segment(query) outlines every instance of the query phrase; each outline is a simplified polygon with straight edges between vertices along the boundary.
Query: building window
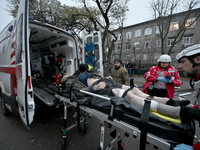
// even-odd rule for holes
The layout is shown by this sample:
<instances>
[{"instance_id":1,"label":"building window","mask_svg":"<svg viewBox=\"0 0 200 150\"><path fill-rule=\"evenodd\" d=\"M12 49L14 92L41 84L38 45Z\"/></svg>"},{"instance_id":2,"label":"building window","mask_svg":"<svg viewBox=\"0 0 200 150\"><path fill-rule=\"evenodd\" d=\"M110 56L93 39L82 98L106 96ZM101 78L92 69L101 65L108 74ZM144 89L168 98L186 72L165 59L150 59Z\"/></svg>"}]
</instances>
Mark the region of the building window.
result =
<instances>
[{"instance_id":1,"label":"building window","mask_svg":"<svg viewBox=\"0 0 200 150\"><path fill-rule=\"evenodd\" d=\"M140 49L140 42L134 42L134 45L135 49Z\"/></svg>"},{"instance_id":2,"label":"building window","mask_svg":"<svg viewBox=\"0 0 200 150\"><path fill-rule=\"evenodd\" d=\"M122 38L121 32L119 35L118 33L118 40L121 40Z\"/></svg>"},{"instance_id":3,"label":"building window","mask_svg":"<svg viewBox=\"0 0 200 150\"><path fill-rule=\"evenodd\" d=\"M187 36L183 37L183 46L192 45L194 41L194 36L193 35L191 36Z\"/></svg>"},{"instance_id":4,"label":"building window","mask_svg":"<svg viewBox=\"0 0 200 150\"><path fill-rule=\"evenodd\" d=\"M172 46L172 42L173 43L175 39L173 38L168 38L167 46Z\"/></svg>"},{"instance_id":5,"label":"building window","mask_svg":"<svg viewBox=\"0 0 200 150\"><path fill-rule=\"evenodd\" d=\"M118 51L122 50L121 49L121 44L118 44Z\"/></svg>"},{"instance_id":6,"label":"building window","mask_svg":"<svg viewBox=\"0 0 200 150\"><path fill-rule=\"evenodd\" d=\"M125 54L125 59L128 60L130 59L130 54Z\"/></svg>"},{"instance_id":7,"label":"building window","mask_svg":"<svg viewBox=\"0 0 200 150\"><path fill-rule=\"evenodd\" d=\"M179 28L179 22L174 22L170 23L169 31L178 30Z\"/></svg>"},{"instance_id":8,"label":"building window","mask_svg":"<svg viewBox=\"0 0 200 150\"><path fill-rule=\"evenodd\" d=\"M195 19L197 18L189 18L186 23L185 26L186 27L192 27L196 26L196 23Z\"/></svg>"},{"instance_id":9,"label":"building window","mask_svg":"<svg viewBox=\"0 0 200 150\"><path fill-rule=\"evenodd\" d=\"M126 39L130 40L131 38L131 32L126 32Z\"/></svg>"},{"instance_id":10,"label":"building window","mask_svg":"<svg viewBox=\"0 0 200 150\"><path fill-rule=\"evenodd\" d=\"M137 29L139 30L135 30L135 37L140 37L141 35L141 29Z\"/></svg>"},{"instance_id":11,"label":"building window","mask_svg":"<svg viewBox=\"0 0 200 150\"><path fill-rule=\"evenodd\" d=\"M146 28L145 27L145 31L144 35L151 35L152 33L152 28L150 27Z\"/></svg>"},{"instance_id":12,"label":"building window","mask_svg":"<svg viewBox=\"0 0 200 150\"><path fill-rule=\"evenodd\" d=\"M144 41L144 49L147 48L151 48L151 41Z\"/></svg>"},{"instance_id":13,"label":"building window","mask_svg":"<svg viewBox=\"0 0 200 150\"><path fill-rule=\"evenodd\" d=\"M126 43L125 46L125 50L130 50L131 48L131 44L130 43Z\"/></svg>"},{"instance_id":14,"label":"building window","mask_svg":"<svg viewBox=\"0 0 200 150\"><path fill-rule=\"evenodd\" d=\"M156 26L156 34L159 35L160 35L159 26ZM162 33L162 26L160 24L161 31Z\"/></svg>"},{"instance_id":15,"label":"building window","mask_svg":"<svg viewBox=\"0 0 200 150\"><path fill-rule=\"evenodd\" d=\"M161 39L157 39L155 42L155 47L161 47Z\"/></svg>"}]
</instances>

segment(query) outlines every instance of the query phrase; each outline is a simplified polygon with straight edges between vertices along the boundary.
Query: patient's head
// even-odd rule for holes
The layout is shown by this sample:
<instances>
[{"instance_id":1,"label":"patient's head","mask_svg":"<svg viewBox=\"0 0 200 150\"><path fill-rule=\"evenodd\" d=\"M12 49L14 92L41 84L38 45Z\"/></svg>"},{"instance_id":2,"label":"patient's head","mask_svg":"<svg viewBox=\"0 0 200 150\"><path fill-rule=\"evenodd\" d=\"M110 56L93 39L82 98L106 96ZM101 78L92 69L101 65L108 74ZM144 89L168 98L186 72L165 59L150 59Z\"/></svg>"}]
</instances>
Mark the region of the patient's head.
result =
<instances>
[{"instance_id":1,"label":"patient's head","mask_svg":"<svg viewBox=\"0 0 200 150\"><path fill-rule=\"evenodd\" d=\"M88 70L88 65L86 64L80 64L79 67L79 71L82 72L87 72Z\"/></svg>"}]
</instances>

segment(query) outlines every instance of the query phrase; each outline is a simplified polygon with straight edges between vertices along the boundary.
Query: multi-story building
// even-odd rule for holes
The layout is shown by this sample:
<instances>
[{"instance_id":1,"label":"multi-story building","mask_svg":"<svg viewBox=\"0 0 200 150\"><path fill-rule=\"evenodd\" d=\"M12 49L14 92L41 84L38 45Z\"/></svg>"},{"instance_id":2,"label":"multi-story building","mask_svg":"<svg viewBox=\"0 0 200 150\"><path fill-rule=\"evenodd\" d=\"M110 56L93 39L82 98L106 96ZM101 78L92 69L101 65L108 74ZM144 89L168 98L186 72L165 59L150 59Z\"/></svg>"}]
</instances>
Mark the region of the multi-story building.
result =
<instances>
[{"instance_id":1,"label":"multi-story building","mask_svg":"<svg viewBox=\"0 0 200 150\"><path fill-rule=\"evenodd\" d=\"M122 47L122 53L121 57L123 62L126 63L129 59L134 59L138 65L139 61L141 65L141 69L147 69L151 66L157 64L157 60L161 53L161 39L158 25L157 24L157 19L152 20L133 25L125 27L121 30L120 28L112 31L114 32L117 38L112 54L111 63L117 56L118 58L120 54L120 50ZM189 46L200 43L200 17L191 25L191 24L196 18L196 14L199 13L200 15L200 8L192 10L190 15L185 24L185 26L189 26L184 33L182 38L173 48L170 54L172 58L172 64L174 67L178 67L178 63L175 59L176 55L182 50ZM172 16L167 36L163 42L163 46L164 54L167 54L175 37L177 33L181 28L180 24L183 20L183 19L187 12L183 12L172 15Z\"/></svg>"}]
</instances>

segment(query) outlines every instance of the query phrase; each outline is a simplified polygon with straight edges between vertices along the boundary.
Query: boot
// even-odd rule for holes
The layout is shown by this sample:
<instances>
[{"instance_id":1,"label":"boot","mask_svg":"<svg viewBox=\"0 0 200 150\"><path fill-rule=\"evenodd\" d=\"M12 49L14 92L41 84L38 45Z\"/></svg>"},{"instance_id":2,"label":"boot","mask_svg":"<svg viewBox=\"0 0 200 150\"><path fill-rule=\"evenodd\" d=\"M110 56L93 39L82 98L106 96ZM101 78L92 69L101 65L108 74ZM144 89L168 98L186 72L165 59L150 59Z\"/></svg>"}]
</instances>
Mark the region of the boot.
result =
<instances>
[{"instance_id":1,"label":"boot","mask_svg":"<svg viewBox=\"0 0 200 150\"><path fill-rule=\"evenodd\" d=\"M189 104L191 102L189 100L185 100L181 101L177 100L174 100L170 98L166 103L166 105L175 106L185 106Z\"/></svg>"},{"instance_id":2,"label":"boot","mask_svg":"<svg viewBox=\"0 0 200 150\"><path fill-rule=\"evenodd\" d=\"M181 118L190 119L194 119L200 121L200 109L196 109L194 108L181 106L180 112L180 116Z\"/></svg>"}]
</instances>

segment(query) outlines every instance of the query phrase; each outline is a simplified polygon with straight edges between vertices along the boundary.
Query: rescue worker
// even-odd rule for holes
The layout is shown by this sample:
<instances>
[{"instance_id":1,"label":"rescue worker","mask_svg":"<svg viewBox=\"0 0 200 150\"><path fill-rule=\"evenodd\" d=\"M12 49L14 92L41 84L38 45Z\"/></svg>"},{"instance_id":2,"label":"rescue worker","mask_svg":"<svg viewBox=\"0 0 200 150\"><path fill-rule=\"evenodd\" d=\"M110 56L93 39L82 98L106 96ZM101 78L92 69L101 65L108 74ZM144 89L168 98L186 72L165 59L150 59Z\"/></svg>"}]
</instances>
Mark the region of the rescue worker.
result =
<instances>
[{"instance_id":1,"label":"rescue worker","mask_svg":"<svg viewBox=\"0 0 200 150\"><path fill-rule=\"evenodd\" d=\"M177 86L181 86L183 83L179 75L179 72L175 68L170 65L171 59L172 58L168 55L161 55L158 60L157 59L158 65L156 66L152 66L149 70L149 71L145 73L144 77L146 81L143 87L143 92L146 93L147 93L152 96L167 97L173 99L175 91L174 87Z\"/></svg>"},{"instance_id":2,"label":"rescue worker","mask_svg":"<svg viewBox=\"0 0 200 150\"><path fill-rule=\"evenodd\" d=\"M129 81L128 72L123 66L122 68L122 62L120 58L116 58L114 61L114 66L111 70L111 76L113 79L114 80L121 84L128 85L129 85Z\"/></svg>"},{"instance_id":3,"label":"rescue worker","mask_svg":"<svg viewBox=\"0 0 200 150\"><path fill-rule=\"evenodd\" d=\"M195 94L198 101L198 105L194 106L194 108L190 108L191 109L198 109L198 112L200 112L200 106L199 108L200 100L200 44L198 44L193 46L192 46L185 49L176 56L176 58L180 64L179 67L183 72L185 76L193 78L195 78L194 86L195 90ZM196 143L191 146L183 144L180 144L175 147L174 150L181 150L185 149L192 150L200 150L200 143ZM191 114L187 112L190 112L189 108L187 109L189 110L185 110L185 114L182 115L184 115L188 118L193 118L193 116L192 115L196 115L194 116L199 117L200 113L193 113L191 116Z\"/></svg>"}]
</instances>

